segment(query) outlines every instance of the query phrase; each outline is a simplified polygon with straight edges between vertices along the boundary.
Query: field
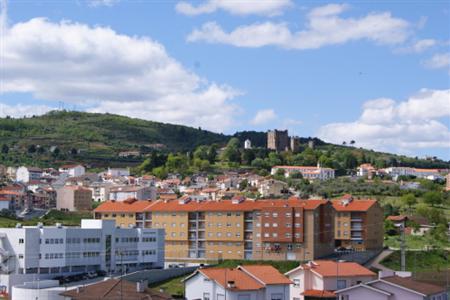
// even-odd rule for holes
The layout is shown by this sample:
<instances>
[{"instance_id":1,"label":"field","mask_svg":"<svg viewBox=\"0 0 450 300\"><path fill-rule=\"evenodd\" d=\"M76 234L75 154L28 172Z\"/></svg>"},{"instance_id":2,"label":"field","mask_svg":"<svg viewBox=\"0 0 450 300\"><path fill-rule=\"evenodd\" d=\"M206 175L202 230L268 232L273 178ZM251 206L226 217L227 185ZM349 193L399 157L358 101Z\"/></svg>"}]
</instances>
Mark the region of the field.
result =
<instances>
[{"instance_id":1,"label":"field","mask_svg":"<svg viewBox=\"0 0 450 300\"><path fill-rule=\"evenodd\" d=\"M149 288L151 288L158 291L162 290L165 293L171 295L184 295L184 283L181 281L189 275L184 275L182 276L176 277L165 281L149 285Z\"/></svg>"}]
</instances>

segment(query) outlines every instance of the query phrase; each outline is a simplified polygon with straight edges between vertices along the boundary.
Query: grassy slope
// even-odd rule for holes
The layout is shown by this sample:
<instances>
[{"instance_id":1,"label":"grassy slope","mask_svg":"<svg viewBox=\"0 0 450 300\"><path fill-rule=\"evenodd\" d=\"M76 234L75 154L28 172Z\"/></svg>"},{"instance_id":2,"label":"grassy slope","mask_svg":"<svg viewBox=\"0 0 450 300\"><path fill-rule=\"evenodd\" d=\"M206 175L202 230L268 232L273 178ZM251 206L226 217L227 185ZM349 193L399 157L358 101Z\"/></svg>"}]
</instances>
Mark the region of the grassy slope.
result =
<instances>
[{"instance_id":1,"label":"grassy slope","mask_svg":"<svg viewBox=\"0 0 450 300\"><path fill-rule=\"evenodd\" d=\"M433 271L444 270L450 267L450 261L446 260L445 251L407 251L406 256L406 270L411 272L428 271ZM400 251L396 251L384 260L380 263L387 267L396 270L400 270Z\"/></svg>"}]
</instances>

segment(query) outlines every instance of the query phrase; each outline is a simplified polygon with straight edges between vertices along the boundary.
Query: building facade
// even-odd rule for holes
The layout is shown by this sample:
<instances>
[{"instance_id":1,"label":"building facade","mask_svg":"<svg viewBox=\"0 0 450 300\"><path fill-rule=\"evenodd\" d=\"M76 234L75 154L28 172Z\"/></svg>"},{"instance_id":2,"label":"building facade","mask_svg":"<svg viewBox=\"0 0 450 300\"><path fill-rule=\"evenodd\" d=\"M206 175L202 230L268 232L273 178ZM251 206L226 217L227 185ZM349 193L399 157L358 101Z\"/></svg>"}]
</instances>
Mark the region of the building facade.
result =
<instances>
[{"instance_id":1,"label":"building facade","mask_svg":"<svg viewBox=\"0 0 450 300\"><path fill-rule=\"evenodd\" d=\"M283 170L285 177L290 177L292 174L299 173L301 174L303 178L311 180L326 180L335 178L335 170L330 168L324 168L319 165L317 167L311 166L276 166L272 167L271 172L272 175L276 175L278 170Z\"/></svg>"},{"instance_id":2,"label":"building facade","mask_svg":"<svg viewBox=\"0 0 450 300\"><path fill-rule=\"evenodd\" d=\"M291 281L272 266L257 265L251 266L239 266L233 269L221 268L211 268L199 269L184 280L185 288L185 295L187 300L196 300L200 299L217 300L290 300L289 289Z\"/></svg>"},{"instance_id":3,"label":"building facade","mask_svg":"<svg viewBox=\"0 0 450 300\"><path fill-rule=\"evenodd\" d=\"M39 180L40 179L42 175L42 171L40 168L30 167L20 166L22 167L17 168L16 173L16 181L19 182L27 183L31 181Z\"/></svg>"},{"instance_id":4,"label":"building facade","mask_svg":"<svg viewBox=\"0 0 450 300\"><path fill-rule=\"evenodd\" d=\"M341 199L333 200L333 206L336 211L335 223L334 226L336 247L340 247L357 250L374 250L383 248L383 223L384 219L383 210L378 201L370 199L357 200L350 195L344 195Z\"/></svg>"},{"instance_id":5,"label":"building facade","mask_svg":"<svg viewBox=\"0 0 450 300\"><path fill-rule=\"evenodd\" d=\"M87 188L79 186L65 186L57 190L56 206L58 210L69 211L77 211L92 210L92 191Z\"/></svg>"},{"instance_id":6,"label":"building facade","mask_svg":"<svg viewBox=\"0 0 450 300\"><path fill-rule=\"evenodd\" d=\"M48 279L57 276L100 270L111 272L115 272L119 270L131 270L147 268L158 268L164 266L164 230L159 229L135 228L118 228L113 220L82 220L81 227L66 227L59 225L49 227L40 225L36 226L18 226L14 228L2 228L0 238L1 245L0 250L1 261L0 270L0 284L8 287L28 281L40 279Z\"/></svg>"},{"instance_id":7,"label":"building facade","mask_svg":"<svg viewBox=\"0 0 450 300\"><path fill-rule=\"evenodd\" d=\"M319 260L317 261L311 261L306 264L303 264L285 274L293 283L290 287L291 300L302 300L317 299L319 295L323 298L336 299L335 290L342 289L376 279L376 274L364 267L354 262L339 262L328 260Z\"/></svg>"},{"instance_id":8,"label":"building facade","mask_svg":"<svg viewBox=\"0 0 450 300\"><path fill-rule=\"evenodd\" d=\"M137 201L132 203L106 202L94 210L95 219L115 219L117 223L125 226L134 225L141 227L156 228L164 228L166 233L166 260L194 261L231 259L306 260L330 254L334 251L333 228L334 211L330 202L323 200L301 200L297 198L270 200L246 200L240 196L230 200L211 201L199 200L193 200L189 197L184 197L177 200Z\"/></svg>"}]
</instances>

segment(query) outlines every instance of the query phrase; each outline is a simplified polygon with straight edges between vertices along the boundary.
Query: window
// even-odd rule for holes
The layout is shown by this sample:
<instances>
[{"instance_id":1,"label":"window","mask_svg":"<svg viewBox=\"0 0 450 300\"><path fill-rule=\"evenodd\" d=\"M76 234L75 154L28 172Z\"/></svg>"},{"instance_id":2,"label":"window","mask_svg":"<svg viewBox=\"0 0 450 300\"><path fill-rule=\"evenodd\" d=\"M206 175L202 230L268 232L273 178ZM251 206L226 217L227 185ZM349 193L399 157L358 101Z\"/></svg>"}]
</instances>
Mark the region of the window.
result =
<instances>
[{"instance_id":1,"label":"window","mask_svg":"<svg viewBox=\"0 0 450 300\"><path fill-rule=\"evenodd\" d=\"M24 243L24 239L22 238L19 239L19 244L23 244Z\"/></svg>"},{"instance_id":2,"label":"window","mask_svg":"<svg viewBox=\"0 0 450 300\"><path fill-rule=\"evenodd\" d=\"M24 258L23 254L19 254L18 257L19 259L23 259Z\"/></svg>"},{"instance_id":3,"label":"window","mask_svg":"<svg viewBox=\"0 0 450 300\"><path fill-rule=\"evenodd\" d=\"M278 224L277 223L273 223L272 226L274 227L278 227Z\"/></svg>"},{"instance_id":4,"label":"window","mask_svg":"<svg viewBox=\"0 0 450 300\"><path fill-rule=\"evenodd\" d=\"M295 279L293 280L294 286L294 287L299 288L300 286L300 279Z\"/></svg>"},{"instance_id":5,"label":"window","mask_svg":"<svg viewBox=\"0 0 450 300\"><path fill-rule=\"evenodd\" d=\"M278 213L275 212L271 215L275 218L279 217L278 216Z\"/></svg>"},{"instance_id":6,"label":"window","mask_svg":"<svg viewBox=\"0 0 450 300\"><path fill-rule=\"evenodd\" d=\"M340 290L338 289L342 289L346 288L346 280L337 280L337 289Z\"/></svg>"},{"instance_id":7,"label":"window","mask_svg":"<svg viewBox=\"0 0 450 300\"><path fill-rule=\"evenodd\" d=\"M271 294L271 298L269 299L274 300L283 300L283 298L284 298L282 294L276 293L278 294Z\"/></svg>"},{"instance_id":8,"label":"window","mask_svg":"<svg viewBox=\"0 0 450 300\"><path fill-rule=\"evenodd\" d=\"M210 300L210 293L203 293L203 300ZM209 280L205 278L205 281L209 281Z\"/></svg>"}]
</instances>

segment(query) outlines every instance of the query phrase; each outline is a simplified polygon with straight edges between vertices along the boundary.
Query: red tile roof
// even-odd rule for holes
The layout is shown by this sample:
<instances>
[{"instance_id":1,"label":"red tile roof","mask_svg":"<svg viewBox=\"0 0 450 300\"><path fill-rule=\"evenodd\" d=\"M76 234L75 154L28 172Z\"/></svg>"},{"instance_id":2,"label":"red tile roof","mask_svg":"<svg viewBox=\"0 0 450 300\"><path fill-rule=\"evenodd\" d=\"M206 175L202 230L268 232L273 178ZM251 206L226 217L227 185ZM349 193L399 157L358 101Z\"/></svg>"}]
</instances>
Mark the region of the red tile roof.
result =
<instances>
[{"instance_id":1,"label":"red tile roof","mask_svg":"<svg viewBox=\"0 0 450 300\"><path fill-rule=\"evenodd\" d=\"M312 290L305 290L302 294L303 296L319 298L329 298L336 299L336 297L335 293L331 291L321 290L314 290L310 289Z\"/></svg>"},{"instance_id":2,"label":"red tile roof","mask_svg":"<svg viewBox=\"0 0 450 300\"><path fill-rule=\"evenodd\" d=\"M290 284L293 282L282 274L276 269L272 266L268 265L247 265L243 266L238 267L248 273L249 273L267 285L282 284Z\"/></svg>"},{"instance_id":3,"label":"red tile roof","mask_svg":"<svg viewBox=\"0 0 450 300\"><path fill-rule=\"evenodd\" d=\"M94 211L95 212L143 212L145 208L155 203L151 201L138 200L134 201L130 200L132 199L128 199L122 202L110 201L108 201L104 202L97 207Z\"/></svg>"},{"instance_id":4,"label":"red tile roof","mask_svg":"<svg viewBox=\"0 0 450 300\"><path fill-rule=\"evenodd\" d=\"M403 215L399 215L397 216L389 216L388 215L387 220L394 221L404 221L408 219L408 217Z\"/></svg>"},{"instance_id":5,"label":"red tile roof","mask_svg":"<svg viewBox=\"0 0 450 300\"><path fill-rule=\"evenodd\" d=\"M337 276L342 277L365 276L376 276L376 274L368 269L354 262L339 262L328 260L316 260L310 263L312 264L306 264L302 266L313 271L319 274L323 277L335 277Z\"/></svg>"},{"instance_id":6,"label":"red tile roof","mask_svg":"<svg viewBox=\"0 0 450 300\"><path fill-rule=\"evenodd\" d=\"M217 268L206 268L198 270L200 272L210 279L215 281L223 287L234 290L256 290L264 288L264 285L256 280L254 278L242 271L237 269ZM234 285L232 288L228 288L228 282L234 281Z\"/></svg>"},{"instance_id":7,"label":"red tile roof","mask_svg":"<svg viewBox=\"0 0 450 300\"><path fill-rule=\"evenodd\" d=\"M370 199L358 200L354 199L351 201L346 205L343 204L341 199L337 199L339 200L333 200L332 203L336 211L340 212L361 211L366 211L370 208L375 204L378 202L375 200Z\"/></svg>"},{"instance_id":8,"label":"red tile roof","mask_svg":"<svg viewBox=\"0 0 450 300\"><path fill-rule=\"evenodd\" d=\"M446 289L443 287L415 280L410 277L389 276L391 277L387 277L381 278L382 281L386 281L393 284L398 285L403 287L417 292L428 296L444 292Z\"/></svg>"}]
</instances>

